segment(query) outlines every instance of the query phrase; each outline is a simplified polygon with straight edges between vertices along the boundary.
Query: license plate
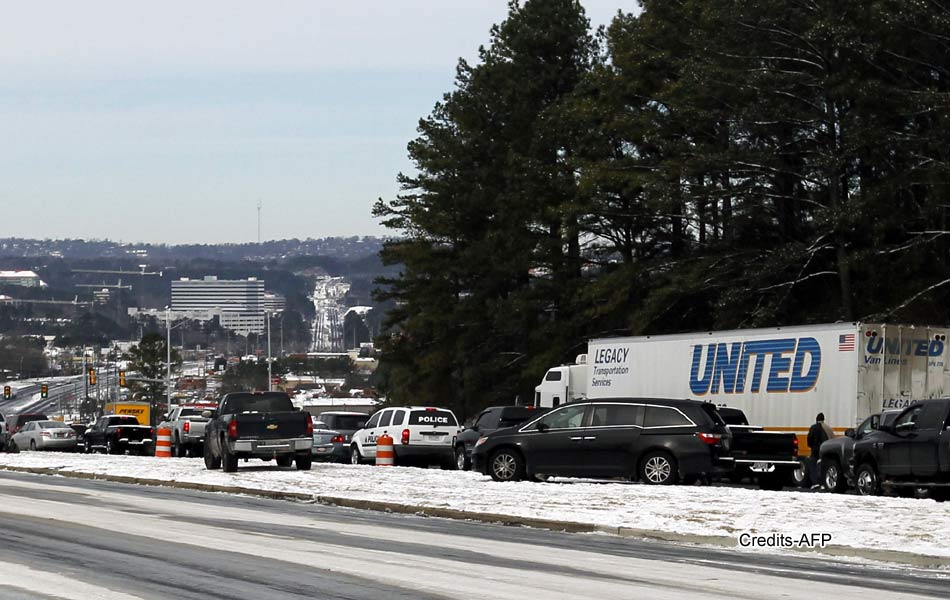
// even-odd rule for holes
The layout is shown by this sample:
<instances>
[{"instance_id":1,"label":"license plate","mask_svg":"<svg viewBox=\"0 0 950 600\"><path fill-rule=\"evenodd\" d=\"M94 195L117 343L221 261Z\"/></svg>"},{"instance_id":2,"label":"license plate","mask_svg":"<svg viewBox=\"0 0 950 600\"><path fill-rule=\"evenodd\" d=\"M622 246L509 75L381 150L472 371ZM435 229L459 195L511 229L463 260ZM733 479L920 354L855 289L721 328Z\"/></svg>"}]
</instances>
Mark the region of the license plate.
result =
<instances>
[{"instance_id":1,"label":"license plate","mask_svg":"<svg viewBox=\"0 0 950 600\"><path fill-rule=\"evenodd\" d=\"M318 453L325 453L327 450L327 448L322 448L322 447L316 449Z\"/></svg>"},{"instance_id":2,"label":"license plate","mask_svg":"<svg viewBox=\"0 0 950 600\"><path fill-rule=\"evenodd\" d=\"M752 464L751 470L755 472L770 472L774 467L770 463L764 462L756 462Z\"/></svg>"}]
</instances>

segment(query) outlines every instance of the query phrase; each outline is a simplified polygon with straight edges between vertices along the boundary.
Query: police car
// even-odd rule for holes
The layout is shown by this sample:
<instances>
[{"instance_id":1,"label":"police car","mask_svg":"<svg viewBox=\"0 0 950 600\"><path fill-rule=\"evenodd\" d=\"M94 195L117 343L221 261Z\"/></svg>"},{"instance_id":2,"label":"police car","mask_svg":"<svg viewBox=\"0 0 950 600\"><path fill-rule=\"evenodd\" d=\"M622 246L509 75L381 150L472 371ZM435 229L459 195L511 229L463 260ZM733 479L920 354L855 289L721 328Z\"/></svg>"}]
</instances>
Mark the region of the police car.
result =
<instances>
[{"instance_id":1,"label":"police car","mask_svg":"<svg viewBox=\"0 0 950 600\"><path fill-rule=\"evenodd\" d=\"M363 427L352 435L350 447L350 458L352 465L375 461L377 441L380 436L387 434L392 437L396 464L416 464L420 466L438 464L444 469L454 469L456 465L454 454L454 443L461 429L455 416L449 409L416 406L385 409L374 414Z\"/></svg>"}]
</instances>

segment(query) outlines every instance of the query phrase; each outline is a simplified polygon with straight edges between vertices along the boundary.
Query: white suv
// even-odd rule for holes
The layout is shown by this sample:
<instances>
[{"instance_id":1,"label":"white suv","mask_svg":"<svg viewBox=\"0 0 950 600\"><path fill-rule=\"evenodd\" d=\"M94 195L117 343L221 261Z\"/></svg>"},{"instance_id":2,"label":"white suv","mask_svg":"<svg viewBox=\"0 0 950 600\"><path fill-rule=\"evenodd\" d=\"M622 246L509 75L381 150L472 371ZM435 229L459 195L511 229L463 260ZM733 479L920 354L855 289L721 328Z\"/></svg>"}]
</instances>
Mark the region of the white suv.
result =
<instances>
[{"instance_id":1,"label":"white suv","mask_svg":"<svg viewBox=\"0 0 950 600\"><path fill-rule=\"evenodd\" d=\"M455 469L454 444L460 430L456 416L448 409L415 406L409 407L388 408L374 414L362 429L357 431L351 436L350 455L351 463L358 464L375 460L377 439L385 433L392 437L396 464L406 464L415 463L424 466L435 463L440 464L443 469Z\"/></svg>"}]
</instances>

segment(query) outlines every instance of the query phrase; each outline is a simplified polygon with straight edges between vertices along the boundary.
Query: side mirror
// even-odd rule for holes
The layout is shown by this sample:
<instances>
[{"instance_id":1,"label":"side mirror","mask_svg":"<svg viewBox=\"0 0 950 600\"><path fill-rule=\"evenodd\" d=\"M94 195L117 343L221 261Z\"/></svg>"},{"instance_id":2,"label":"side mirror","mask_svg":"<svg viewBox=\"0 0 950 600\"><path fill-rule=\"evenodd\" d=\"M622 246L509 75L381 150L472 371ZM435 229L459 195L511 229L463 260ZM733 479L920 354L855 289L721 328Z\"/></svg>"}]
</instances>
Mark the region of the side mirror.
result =
<instances>
[{"instance_id":1,"label":"side mirror","mask_svg":"<svg viewBox=\"0 0 950 600\"><path fill-rule=\"evenodd\" d=\"M544 432L548 430L549 426L545 423L542 421L537 424L536 429L540 432Z\"/></svg>"},{"instance_id":2,"label":"side mirror","mask_svg":"<svg viewBox=\"0 0 950 600\"><path fill-rule=\"evenodd\" d=\"M162 415L162 419L165 420L169 420L170 418L170 413L165 413L167 414Z\"/></svg>"},{"instance_id":3,"label":"side mirror","mask_svg":"<svg viewBox=\"0 0 950 600\"><path fill-rule=\"evenodd\" d=\"M855 438L856 436L856 432L854 428L847 428L845 432L845 436L851 438Z\"/></svg>"},{"instance_id":4,"label":"side mirror","mask_svg":"<svg viewBox=\"0 0 950 600\"><path fill-rule=\"evenodd\" d=\"M872 430L876 430L881 429L881 421L879 415L873 415L871 418L870 427Z\"/></svg>"},{"instance_id":5,"label":"side mirror","mask_svg":"<svg viewBox=\"0 0 950 600\"><path fill-rule=\"evenodd\" d=\"M211 410L206 410L202 411L201 416L204 418L209 418L209 419L213 417L213 411Z\"/></svg>"}]
</instances>

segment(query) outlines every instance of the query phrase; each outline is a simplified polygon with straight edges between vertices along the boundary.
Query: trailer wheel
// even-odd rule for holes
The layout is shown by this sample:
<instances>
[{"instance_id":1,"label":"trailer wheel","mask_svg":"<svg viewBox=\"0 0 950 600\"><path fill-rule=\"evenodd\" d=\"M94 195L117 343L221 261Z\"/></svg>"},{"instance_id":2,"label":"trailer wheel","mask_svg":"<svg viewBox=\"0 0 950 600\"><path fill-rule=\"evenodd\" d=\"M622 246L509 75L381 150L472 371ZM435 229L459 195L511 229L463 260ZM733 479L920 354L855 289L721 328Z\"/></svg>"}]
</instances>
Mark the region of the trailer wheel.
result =
<instances>
[{"instance_id":1,"label":"trailer wheel","mask_svg":"<svg viewBox=\"0 0 950 600\"><path fill-rule=\"evenodd\" d=\"M873 465L869 463L862 463L858 468L855 475L856 487L859 494L865 496L876 496L881 494L881 487L878 475Z\"/></svg>"}]
</instances>

